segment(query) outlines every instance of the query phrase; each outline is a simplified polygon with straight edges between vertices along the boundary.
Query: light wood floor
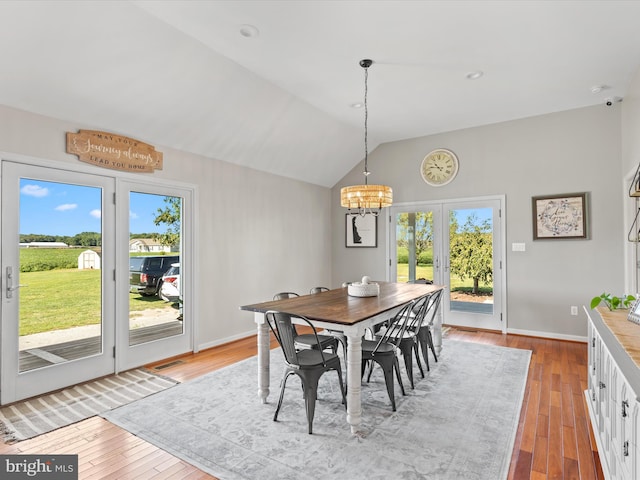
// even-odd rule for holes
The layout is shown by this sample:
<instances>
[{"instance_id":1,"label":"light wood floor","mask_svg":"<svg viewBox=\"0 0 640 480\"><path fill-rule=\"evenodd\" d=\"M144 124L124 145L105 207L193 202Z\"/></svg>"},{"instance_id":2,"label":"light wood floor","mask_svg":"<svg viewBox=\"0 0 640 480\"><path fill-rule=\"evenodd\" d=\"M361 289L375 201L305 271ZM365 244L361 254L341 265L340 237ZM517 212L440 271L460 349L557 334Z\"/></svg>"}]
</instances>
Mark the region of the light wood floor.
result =
<instances>
[{"instance_id":1,"label":"light wood floor","mask_svg":"<svg viewBox=\"0 0 640 480\"><path fill-rule=\"evenodd\" d=\"M532 350L532 356L520 420L508 480L571 479L604 479L588 418L583 392L587 387L587 344L527 337L451 329L447 335L452 339ZM79 454L79 478L100 480L109 479L213 479L209 475L98 417L93 418L13 445L0 444L0 454ZM170 359L176 364L156 371L183 382L256 354L255 336L191 355ZM148 366L152 369L170 363L166 361Z\"/></svg>"}]
</instances>

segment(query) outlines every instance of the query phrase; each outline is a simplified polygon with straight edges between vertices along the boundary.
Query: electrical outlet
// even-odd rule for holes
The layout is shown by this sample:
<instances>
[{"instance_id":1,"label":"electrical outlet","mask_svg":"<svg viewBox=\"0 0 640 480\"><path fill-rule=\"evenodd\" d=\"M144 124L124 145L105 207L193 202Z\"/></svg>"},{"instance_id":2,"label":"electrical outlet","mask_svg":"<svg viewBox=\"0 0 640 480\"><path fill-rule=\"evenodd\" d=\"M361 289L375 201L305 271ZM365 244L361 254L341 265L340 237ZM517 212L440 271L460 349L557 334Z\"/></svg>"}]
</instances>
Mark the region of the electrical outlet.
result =
<instances>
[{"instance_id":1,"label":"electrical outlet","mask_svg":"<svg viewBox=\"0 0 640 480\"><path fill-rule=\"evenodd\" d=\"M578 307L576 306L571 306L571 315L576 316L578 315Z\"/></svg>"}]
</instances>

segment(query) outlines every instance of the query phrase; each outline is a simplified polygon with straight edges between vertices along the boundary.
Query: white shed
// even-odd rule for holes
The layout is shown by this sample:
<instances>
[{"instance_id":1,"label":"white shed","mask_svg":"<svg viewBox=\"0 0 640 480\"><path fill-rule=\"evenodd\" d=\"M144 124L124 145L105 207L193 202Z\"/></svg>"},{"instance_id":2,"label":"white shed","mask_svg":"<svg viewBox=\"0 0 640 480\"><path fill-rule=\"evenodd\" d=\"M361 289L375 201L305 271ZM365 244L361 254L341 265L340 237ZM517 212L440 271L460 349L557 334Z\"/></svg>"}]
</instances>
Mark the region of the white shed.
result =
<instances>
[{"instance_id":1,"label":"white shed","mask_svg":"<svg viewBox=\"0 0 640 480\"><path fill-rule=\"evenodd\" d=\"M78 269L101 269L101 260L100 255L96 252L92 250L84 250L78 257Z\"/></svg>"}]
</instances>

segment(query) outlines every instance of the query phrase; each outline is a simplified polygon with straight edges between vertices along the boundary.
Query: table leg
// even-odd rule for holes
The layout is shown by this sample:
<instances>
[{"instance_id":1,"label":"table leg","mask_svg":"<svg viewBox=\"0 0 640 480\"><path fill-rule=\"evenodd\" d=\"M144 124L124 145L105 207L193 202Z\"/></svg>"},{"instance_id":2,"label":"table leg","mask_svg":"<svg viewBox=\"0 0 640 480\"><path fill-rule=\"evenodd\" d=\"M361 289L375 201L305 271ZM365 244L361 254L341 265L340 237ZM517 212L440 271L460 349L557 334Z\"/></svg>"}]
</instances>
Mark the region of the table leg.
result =
<instances>
[{"instance_id":1,"label":"table leg","mask_svg":"<svg viewBox=\"0 0 640 480\"><path fill-rule=\"evenodd\" d=\"M263 404L267 402L267 398L270 392L269 390L270 382L270 339L269 328L263 313L255 313L254 318L257 325L257 339L258 361L258 394Z\"/></svg>"},{"instance_id":2,"label":"table leg","mask_svg":"<svg viewBox=\"0 0 640 480\"><path fill-rule=\"evenodd\" d=\"M354 336L347 334L347 421L350 425L352 434L357 434L361 423L361 416L362 412L361 405L361 364L362 360L361 341L361 333Z\"/></svg>"}]
</instances>

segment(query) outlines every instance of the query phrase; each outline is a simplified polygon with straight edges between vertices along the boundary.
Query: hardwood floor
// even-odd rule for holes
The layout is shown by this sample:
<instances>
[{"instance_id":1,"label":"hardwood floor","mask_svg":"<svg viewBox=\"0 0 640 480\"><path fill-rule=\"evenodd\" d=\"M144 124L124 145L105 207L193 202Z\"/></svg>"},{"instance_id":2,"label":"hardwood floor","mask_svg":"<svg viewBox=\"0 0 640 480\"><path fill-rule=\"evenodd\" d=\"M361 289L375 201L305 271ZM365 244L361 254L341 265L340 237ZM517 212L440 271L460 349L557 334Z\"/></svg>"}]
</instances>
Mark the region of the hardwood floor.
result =
<instances>
[{"instance_id":1,"label":"hardwood floor","mask_svg":"<svg viewBox=\"0 0 640 480\"><path fill-rule=\"evenodd\" d=\"M571 479L598 480L604 479L588 418L583 392L587 387L587 344L519 336L450 329L447 335L450 339L527 349L533 351L520 420L510 467L509 480ZM210 479L215 478L113 425L98 416L81 422L13 445L0 444L0 454L79 454L79 479ZM201 352L149 365L150 369L183 382L256 354L255 336Z\"/></svg>"}]
</instances>

